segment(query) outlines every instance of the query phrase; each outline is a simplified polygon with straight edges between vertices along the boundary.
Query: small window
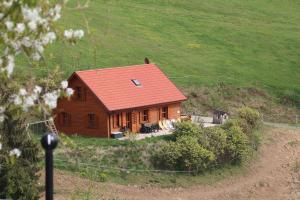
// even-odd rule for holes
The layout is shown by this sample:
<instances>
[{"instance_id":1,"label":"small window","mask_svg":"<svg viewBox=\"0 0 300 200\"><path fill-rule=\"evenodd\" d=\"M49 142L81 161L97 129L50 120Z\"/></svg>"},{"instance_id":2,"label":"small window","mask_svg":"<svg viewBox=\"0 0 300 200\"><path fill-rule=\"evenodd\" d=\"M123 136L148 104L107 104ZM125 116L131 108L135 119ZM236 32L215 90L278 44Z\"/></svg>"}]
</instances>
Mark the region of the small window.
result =
<instances>
[{"instance_id":1,"label":"small window","mask_svg":"<svg viewBox=\"0 0 300 200\"><path fill-rule=\"evenodd\" d=\"M149 110L143 110L142 117L142 121L147 122L149 120L148 113L149 115Z\"/></svg>"},{"instance_id":2,"label":"small window","mask_svg":"<svg viewBox=\"0 0 300 200\"><path fill-rule=\"evenodd\" d=\"M61 126L65 126L66 127L71 125L71 115L69 113L63 112L61 113L60 114L60 124Z\"/></svg>"},{"instance_id":3,"label":"small window","mask_svg":"<svg viewBox=\"0 0 300 200\"><path fill-rule=\"evenodd\" d=\"M115 114L117 115L113 115L113 127L116 128L120 127L120 124L121 120L120 119L121 115L119 114Z\"/></svg>"},{"instance_id":4,"label":"small window","mask_svg":"<svg viewBox=\"0 0 300 200\"><path fill-rule=\"evenodd\" d=\"M85 101L86 95L86 90L84 88L80 87L76 87L75 90L75 96L76 100L81 101Z\"/></svg>"},{"instance_id":5,"label":"small window","mask_svg":"<svg viewBox=\"0 0 300 200\"><path fill-rule=\"evenodd\" d=\"M132 79L132 81L135 85L136 86L141 86L141 85L140 81L136 79Z\"/></svg>"},{"instance_id":6,"label":"small window","mask_svg":"<svg viewBox=\"0 0 300 200\"><path fill-rule=\"evenodd\" d=\"M162 118L164 119L168 119L168 107L163 107L162 110Z\"/></svg>"},{"instance_id":7,"label":"small window","mask_svg":"<svg viewBox=\"0 0 300 200\"><path fill-rule=\"evenodd\" d=\"M91 113L89 114L88 115L88 128L93 129L97 128L98 127L97 118L95 114Z\"/></svg>"}]
</instances>

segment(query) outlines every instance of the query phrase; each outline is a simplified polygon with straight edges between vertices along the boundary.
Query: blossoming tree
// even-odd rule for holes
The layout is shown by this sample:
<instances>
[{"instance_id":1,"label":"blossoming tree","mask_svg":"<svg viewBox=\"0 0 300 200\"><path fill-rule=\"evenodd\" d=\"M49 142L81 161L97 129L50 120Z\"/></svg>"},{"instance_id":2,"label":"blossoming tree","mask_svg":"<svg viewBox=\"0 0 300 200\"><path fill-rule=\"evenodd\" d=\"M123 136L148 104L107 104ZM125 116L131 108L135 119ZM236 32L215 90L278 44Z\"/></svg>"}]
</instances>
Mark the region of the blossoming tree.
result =
<instances>
[{"instance_id":1,"label":"blossoming tree","mask_svg":"<svg viewBox=\"0 0 300 200\"><path fill-rule=\"evenodd\" d=\"M26 57L27 61L23 67L32 72L37 67L44 65L46 59L44 55L44 49L49 45L60 39L65 40L73 44L84 36L84 31L70 29L60 33L55 28L55 23L61 18L61 9L67 1L23 0L1 0L0 3L0 180L0 199L4 198L19 199L38 199L39 197L37 186L38 157L38 146L29 136L25 128L26 120L30 118L34 112L45 118L51 117L51 110L55 108L57 104L57 99L62 96L69 97L73 94L73 90L68 87L68 81L63 81L59 84L49 84L51 80L39 81L34 77L34 73L30 73L26 78L27 82L23 83L18 81L18 76L15 72L15 68L17 59Z\"/></svg>"}]
</instances>

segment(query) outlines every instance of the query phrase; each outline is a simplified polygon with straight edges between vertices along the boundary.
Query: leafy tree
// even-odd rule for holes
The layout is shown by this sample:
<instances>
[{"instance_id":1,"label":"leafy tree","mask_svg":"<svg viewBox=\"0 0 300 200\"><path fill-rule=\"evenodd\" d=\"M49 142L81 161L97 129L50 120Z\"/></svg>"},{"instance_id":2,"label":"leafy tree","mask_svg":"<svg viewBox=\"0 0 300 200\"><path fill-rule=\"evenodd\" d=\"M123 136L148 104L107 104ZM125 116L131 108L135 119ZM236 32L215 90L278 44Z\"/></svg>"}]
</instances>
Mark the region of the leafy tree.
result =
<instances>
[{"instance_id":1,"label":"leafy tree","mask_svg":"<svg viewBox=\"0 0 300 200\"><path fill-rule=\"evenodd\" d=\"M47 64L46 59L43 54L46 47L56 41L60 33L55 28L55 23L61 16L61 9L65 1L19 0L7 0L5 1L0 1L0 181L0 199L27 199L32 200L40 198L37 183L39 167L39 151L38 146L26 130L26 124L32 116L42 116L46 119L51 116L51 111L56 107L57 99L62 96L70 97L73 93L72 89L68 87L68 81L62 81L60 85L58 81L53 81L51 75L38 82L32 71L39 67L47 68ZM27 82L21 82L14 70L19 57L26 58L28 62L23 67L29 74L24 74ZM85 34L82 30L70 30L64 31L64 40L73 44Z\"/></svg>"}]
</instances>

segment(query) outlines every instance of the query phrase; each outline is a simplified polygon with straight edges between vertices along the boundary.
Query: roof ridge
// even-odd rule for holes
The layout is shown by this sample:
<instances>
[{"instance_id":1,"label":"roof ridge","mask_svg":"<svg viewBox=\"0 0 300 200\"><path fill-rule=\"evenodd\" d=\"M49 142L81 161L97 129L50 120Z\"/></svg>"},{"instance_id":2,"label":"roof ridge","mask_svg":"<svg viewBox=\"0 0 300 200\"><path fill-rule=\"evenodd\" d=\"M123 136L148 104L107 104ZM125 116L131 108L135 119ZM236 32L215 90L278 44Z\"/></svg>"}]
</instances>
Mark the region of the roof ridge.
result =
<instances>
[{"instance_id":1,"label":"roof ridge","mask_svg":"<svg viewBox=\"0 0 300 200\"><path fill-rule=\"evenodd\" d=\"M145 66L150 65L155 66L157 67L155 63L152 63L148 64L138 64L134 65L122 66L113 67L101 68L93 69L81 70L75 71L75 73L80 72L93 71L97 71L108 70L122 68L128 68L132 67Z\"/></svg>"}]
</instances>

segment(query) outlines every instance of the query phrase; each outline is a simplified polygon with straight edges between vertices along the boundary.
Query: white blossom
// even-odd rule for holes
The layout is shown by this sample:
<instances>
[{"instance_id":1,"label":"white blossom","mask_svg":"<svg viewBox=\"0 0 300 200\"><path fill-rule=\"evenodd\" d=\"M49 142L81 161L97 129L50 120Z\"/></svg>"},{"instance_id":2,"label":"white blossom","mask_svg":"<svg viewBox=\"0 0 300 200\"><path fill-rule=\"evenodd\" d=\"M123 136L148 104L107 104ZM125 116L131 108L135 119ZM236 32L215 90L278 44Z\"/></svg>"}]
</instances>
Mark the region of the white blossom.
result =
<instances>
[{"instance_id":1,"label":"white blossom","mask_svg":"<svg viewBox=\"0 0 300 200\"><path fill-rule=\"evenodd\" d=\"M0 114L3 114L5 112L5 108L2 106L0 106Z\"/></svg>"},{"instance_id":2,"label":"white blossom","mask_svg":"<svg viewBox=\"0 0 300 200\"><path fill-rule=\"evenodd\" d=\"M61 5L57 4L56 6L55 4L55 7L50 9L49 13L51 17L52 16L53 17L53 21L58 21L56 20L60 19L61 15L60 12L61 14Z\"/></svg>"},{"instance_id":3,"label":"white blossom","mask_svg":"<svg viewBox=\"0 0 300 200\"><path fill-rule=\"evenodd\" d=\"M16 156L17 158L20 157L21 153L21 151L19 149L15 148L9 152L9 155L12 156Z\"/></svg>"},{"instance_id":4,"label":"white blossom","mask_svg":"<svg viewBox=\"0 0 300 200\"><path fill-rule=\"evenodd\" d=\"M36 94L40 94L42 91L42 87L38 86L35 86L34 90L32 91Z\"/></svg>"},{"instance_id":5,"label":"white blossom","mask_svg":"<svg viewBox=\"0 0 300 200\"><path fill-rule=\"evenodd\" d=\"M36 31L37 27L37 23L35 21L31 21L28 23L28 27L33 31Z\"/></svg>"},{"instance_id":6,"label":"white blossom","mask_svg":"<svg viewBox=\"0 0 300 200\"><path fill-rule=\"evenodd\" d=\"M18 23L15 29L18 33L20 33L24 32L25 28L25 25L22 23Z\"/></svg>"},{"instance_id":7,"label":"white blossom","mask_svg":"<svg viewBox=\"0 0 300 200\"><path fill-rule=\"evenodd\" d=\"M64 80L66 81L62 81L61 84L62 89L66 89L68 86L68 81Z\"/></svg>"},{"instance_id":8,"label":"white blossom","mask_svg":"<svg viewBox=\"0 0 300 200\"><path fill-rule=\"evenodd\" d=\"M74 94L74 90L71 88L67 88L66 90L66 94L69 98L70 97Z\"/></svg>"},{"instance_id":9,"label":"white blossom","mask_svg":"<svg viewBox=\"0 0 300 200\"><path fill-rule=\"evenodd\" d=\"M58 91L52 91L54 92L50 92L43 95L44 103L49 106L50 109L53 109L57 107L57 100L59 96Z\"/></svg>"},{"instance_id":10,"label":"white blossom","mask_svg":"<svg viewBox=\"0 0 300 200\"><path fill-rule=\"evenodd\" d=\"M35 97L33 96L29 96L25 98L22 106L24 111L28 111L28 108L33 106L35 103L34 102L35 98L34 100Z\"/></svg>"},{"instance_id":11,"label":"white blossom","mask_svg":"<svg viewBox=\"0 0 300 200\"><path fill-rule=\"evenodd\" d=\"M13 101L16 106L17 104L17 106L22 104L22 100L20 96L18 95L14 95L13 97Z\"/></svg>"},{"instance_id":12,"label":"white blossom","mask_svg":"<svg viewBox=\"0 0 300 200\"><path fill-rule=\"evenodd\" d=\"M0 150L2 150L2 143L0 143Z\"/></svg>"},{"instance_id":13,"label":"white blossom","mask_svg":"<svg viewBox=\"0 0 300 200\"><path fill-rule=\"evenodd\" d=\"M32 59L36 61L39 61L41 59L41 55L39 53L35 52L32 56Z\"/></svg>"},{"instance_id":14,"label":"white blossom","mask_svg":"<svg viewBox=\"0 0 300 200\"><path fill-rule=\"evenodd\" d=\"M7 63L6 70L9 77L10 77L13 72L15 63L14 61L14 57L15 56L9 55L7 57Z\"/></svg>"},{"instance_id":15,"label":"white blossom","mask_svg":"<svg viewBox=\"0 0 300 200\"><path fill-rule=\"evenodd\" d=\"M3 1L3 6L7 8L10 8L12 6L13 0L8 0L10 1Z\"/></svg>"},{"instance_id":16,"label":"white blossom","mask_svg":"<svg viewBox=\"0 0 300 200\"><path fill-rule=\"evenodd\" d=\"M27 37L27 36L23 38L21 42L24 46L28 48L32 46L32 43L29 37Z\"/></svg>"},{"instance_id":17,"label":"white blossom","mask_svg":"<svg viewBox=\"0 0 300 200\"><path fill-rule=\"evenodd\" d=\"M26 21L32 22L36 22L41 20L40 14L39 14L41 10L41 8L40 7L34 8L30 8L27 6L23 6L22 9L22 13L25 20Z\"/></svg>"},{"instance_id":18,"label":"white blossom","mask_svg":"<svg viewBox=\"0 0 300 200\"><path fill-rule=\"evenodd\" d=\"M73 36L73 30L71 29L69 30L65 30L64 33L64 37L68 39L71 39Z\"/></svg>"},{"instance_id":19,"label":"white blossom","mask_svg":"<svg viewBox=\"0 0 300 200\"><path fill-rule=\"evenodd\" d=\"M19 94L22 96L28 95L27 94L27 93L26 89L22 88L19 90Z\"/></svg>"},{"instance_id":20,"label":"white blossom","mask_svg":"<svg viewBox=\"0 0 300 200\"><path fill-rule=\"evenodd\" d=\"M3 122L5 118L4 115L1 114L0 117L0 122Z\"/></svg>"},{"instance_id":21,"label":"white blossom","mask_svg":"<svg viewBox=\"0 0 300 200\"><path fill-rule=\"evenodd\" d=\"M4 14L2 13L0 13L0 20L3 18Z\"/></svg>"},{"instance_id":22,"label":"white blossom","mask_svg":"<svg viewBox=\"0 0 300 200\"><path fill-rule=\"evenodd\" d=\"M49 43L53 43L54 40L56 40L56 34L54 32L50 32L46 34L42 39L42 43L45 45L47 45Z\"/></svg>"},{"instance_id":23,"label":"white blossom","mask_svg":"<svg viewBox=\"0 0 300 200\"><path fill-rule=\"evenodd\" d=\"M11 21L6 21L5 24L7 29L10 31L13 29L14 25L15 24Z\"/></svg>"},{"instance_id":24,"label":"white blossom","mask_svg":"<svg viewBox=\"0 0 300 200\"><path fill-rule=\"evenodd\" d=\"M81 39L84 35L84 31L82 30L75 30L73 34L75 38Z\"/></svg>"}]
</instances>

